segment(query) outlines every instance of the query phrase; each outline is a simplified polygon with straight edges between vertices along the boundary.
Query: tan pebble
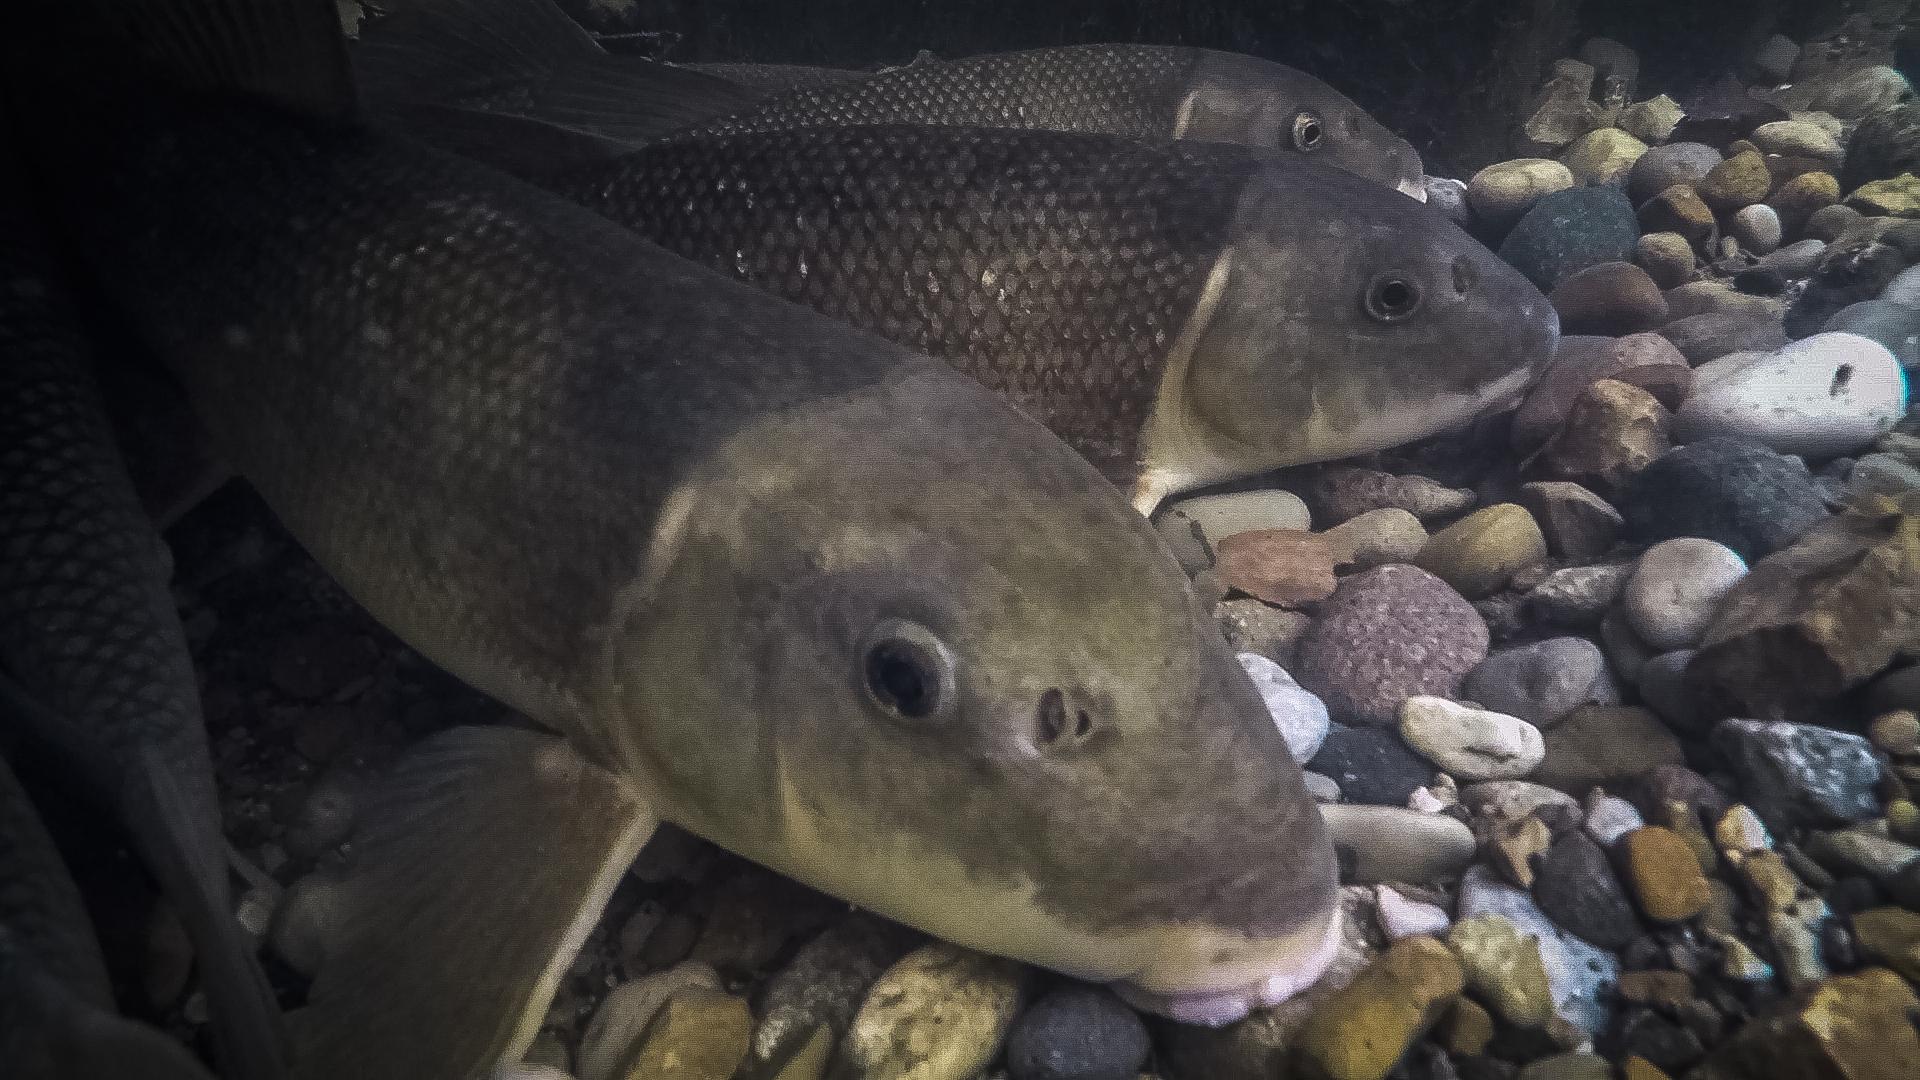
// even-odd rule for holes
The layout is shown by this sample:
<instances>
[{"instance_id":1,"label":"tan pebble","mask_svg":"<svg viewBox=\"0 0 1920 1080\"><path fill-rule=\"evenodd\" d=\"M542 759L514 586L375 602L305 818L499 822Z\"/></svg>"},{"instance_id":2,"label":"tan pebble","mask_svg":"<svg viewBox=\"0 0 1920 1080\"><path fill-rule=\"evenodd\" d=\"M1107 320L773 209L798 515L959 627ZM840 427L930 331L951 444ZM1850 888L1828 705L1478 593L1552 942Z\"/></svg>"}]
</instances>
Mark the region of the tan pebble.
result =
<instances>
[{"instance_id":1,"label":"tan pebble","mask_svg":"<svg viewBox=\"0 0 1920 1080\"><path fill-rule=\"evenodd\" d=\"M1693 999L1695 992L1692 978L1682 971L1651 969L1621 973L1617 983L1617 991L1624 1000L1637 1004L1656 1005L1666 1009L1673 1009Z\"/></svg>"},{"instance_id":2,"label":"tan pebble","mask_svg":"<svg viewBox=\"0 0 1920 1080\"><path fill-rule=\"evenodd\" d=\"M1893 969L1911 981L1920 982L1920 914L1900 907L1887 906L1861 912L1853 917L1853 931L1861 947L1866 954Z\"/></svg>"},{"instance_id":3,"label":"tan pebble","mask_svg":"<svg viewBox=\"0 0 1920 1080\"><path fill-rule=\"evenodd\" d=\"M1622 1080L1670 1080L1669 1075L1654 1064L1637 1055L1630 1055L1622 1065Z\"/></svg>"},{"instance_id":4,"label":"tan pebble","mask_svg":"<svg viewBox=\"0 0 1920 1080\"><path fill-rule=\"evenodd\" d=\"M1657 826L1650 826L1629 832L1622 840L1624 856L1635 895L1643 911L1652 919L1662 922L1680 922L1698 915L1710 901L1709 887L1691 848L1673 831Z\"/></svg>"},{"instance_id":5,"label":"tan pebble","mask_svg":"<svg viewBox=\"0 0 1920 1080\"><path fill-rule=\"evenodd\" d=\"M1768 909L1779 910L1792 904L1804 891L1804 885L1788 866L1783 857L1772 851L1752 852L1742 863L1741 872L1756 900Z\"/></svg>"},{"instance_id":6,"label":"tan pebble","mask_svg":"<svg viewBox=\"0 0 1920 1080\"><path fill-rule=\"evenodd\" d=\"M1893 756L1907 756L1920 754L1920 715L1905 709L1886 713L1874 719L1869 728L1869 736L1875 746Z\"/></svg>"},{"instance_id":7,"label":"tan pebble","mask_svg":"<svg viewBox=\"0 0 1920 1080\"><path fill-rule=\"evenodd\" d=\"M1482 1053L1494 1035L1494 1021L1485 1008L1465 997L1455 999L1439 1029L1441 1040L1452 1054L1471 1057Z\"/></svg>"},{"instance_id":8,"label":"tan pebble","mask_svg":"<svg viewBox=\"0 0 1920 1080\"><path fill-rule=\"evenodd\" d=\"M1416 565L1431 572L1470 599L1484 598L1504 587L1517 571L1543 562L1547 556L1545 540L1536 522L1524 507L1510 502L1482 508L1432 536L1416 560Z\"/></svg>"},{"instance_id":9,"label":"tan pebble","mask_svg":"<svg viewBox=\"0 0 1920 1080\"><path fill-rule=\"evenodd\" d=\"M1447 947L1431 937L1409 937L1396 942L1344 988L1324 1000L1300 1029L1297 1046L1305 1071L1324 1080L1384 1080L1415 1039L1431 1027L1465 986L1460 964Z\"/></svg>"},{"instance_id":10,"label":"tan pebble","mask_svg":"<svg viewBox=\"0 0 1920 1080\"><path fill-rule=\"evenodd\" d=\"M1544 854L1551 845L1553 837L1548 826L1537 817L1529 816L1516 821L1501 821L1494 824L1494 836L1490 844L1490 860L1506 878L1522 888L1531 888L1534 878L1533 859Z\"/></svg>"}]
</instances>

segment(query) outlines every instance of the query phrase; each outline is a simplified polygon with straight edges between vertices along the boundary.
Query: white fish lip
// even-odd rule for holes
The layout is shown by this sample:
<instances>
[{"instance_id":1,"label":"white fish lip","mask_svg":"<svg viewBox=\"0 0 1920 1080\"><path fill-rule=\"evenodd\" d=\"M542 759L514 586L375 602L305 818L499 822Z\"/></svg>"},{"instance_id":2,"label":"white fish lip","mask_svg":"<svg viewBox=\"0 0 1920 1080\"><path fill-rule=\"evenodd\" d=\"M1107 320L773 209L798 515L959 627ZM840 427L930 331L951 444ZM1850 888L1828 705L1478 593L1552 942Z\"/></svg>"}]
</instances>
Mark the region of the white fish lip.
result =
<instances>
[{"instance_id":1,"label":"white fish lip","mask_svg":"<svg viewBox=\"0 0 1920 1080\"><path fill-rule=\"evenodd\" d=\"M1129 982L1114 982L1110 987L1124 1002L1141 1011L1163 1016L1181 1023L1218 1027L1240 1020L1255 1008L1277 1005L1312 986L1328 968L1338 952L1343 936L1343 917L1340 907L1334 906L1323 937L1310 955L1287 967L1254 982L1221 989L1166 994L1149 991Z\"/></svg>"}]
</instances>

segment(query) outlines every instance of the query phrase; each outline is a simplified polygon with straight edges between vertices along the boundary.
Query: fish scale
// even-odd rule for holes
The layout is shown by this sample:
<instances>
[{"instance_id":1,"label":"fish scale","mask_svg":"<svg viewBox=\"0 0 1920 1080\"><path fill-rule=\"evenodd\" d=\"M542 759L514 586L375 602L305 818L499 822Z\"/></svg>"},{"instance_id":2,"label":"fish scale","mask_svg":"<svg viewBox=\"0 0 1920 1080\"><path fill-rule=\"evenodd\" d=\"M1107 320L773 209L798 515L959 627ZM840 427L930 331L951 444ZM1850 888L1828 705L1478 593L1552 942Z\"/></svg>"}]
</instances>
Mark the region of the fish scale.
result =
<instances>
[{"instance_id":1,"label":"fish scale","mask_svg":"<svg viewBox=\"0 0 1920 1080\"><path fill-rule=\"evenodd\" d=\"M1210 269L1221 256L1239 189L1258 164L1251 152L1202 144L1148 144L1101 136L890 126L765 134L657 145L557 182L556 189L644 233L669 250L946 361L1039 418L1122 487L1140 470L1140 435L1156 400L1170 339L1191 319Z\"/></svg>"}]
</instances>

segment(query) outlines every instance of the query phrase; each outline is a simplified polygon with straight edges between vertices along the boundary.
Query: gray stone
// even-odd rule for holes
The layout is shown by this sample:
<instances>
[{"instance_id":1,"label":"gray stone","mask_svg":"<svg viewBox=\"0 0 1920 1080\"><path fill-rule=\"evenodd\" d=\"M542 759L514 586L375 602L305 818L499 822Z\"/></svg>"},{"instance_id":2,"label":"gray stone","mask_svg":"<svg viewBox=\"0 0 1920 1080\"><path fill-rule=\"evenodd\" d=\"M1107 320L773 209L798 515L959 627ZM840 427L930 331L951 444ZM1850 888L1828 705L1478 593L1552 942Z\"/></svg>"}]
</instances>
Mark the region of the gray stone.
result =
<instances>
[{"instance_id":1,"label":"gray stone","mask_svg":"<svg viewBox=\"0 0 1920 1080\"><path fill-rule=\"evenodd\" d=\"M1891 352L1877 342L1852 333L1828 332L1795 341L1767 355L1743 361L1729 360L1726 371L1697 370L1697 388L1674 418L1673 435L1680 444L1727 437L1747 438L1780 452L1823 459L1856 452L1893 427L1905 413L1907 402L1906 375Z\"/></svg>"},{"instance_id":2,"label":"gray stone","mask_svg":"<svg viewBox=\"0 0 1920 1080\"><path fill-rule=\"evenodd\" d=\"M1782 241L1783 227L1777 212L1771 207L1763 203L1756 203L1742 208L1735 213L1729 223L1729 232L1748 251L1756 255L1765 255L1776 250Z\"/></svg>"},{"instance_id":3,"label":"gray stone","mask_svg":"<svg viewBox=\"0 0 1920 1080\"><path fill-rule=\"evenodd\" d=\"M1777 84L1787 82L1791 76L1794 62L1800 54L1800 46L1791 39L1776 33L1760 46L1749 62L1750 69L1757 81L1766 84Z\"/></svg>"},{"instance_id":4,"label":"gray stone","mask_svg":"<svg viewBox=\"0 0 1920 1080\"><path fill-rule=\"evenodd\" d=\"M1697 181L1722 160L1721 152L1705 144L1684 142L1652 147L1637 159L1629 177L1628 191L1635 205L1642 204L1673 185Z\"/></svg>"},{"instance_id":5,"label":"gray stone","mask_svg":"<svg viewBox=\"0 0 1920 1080\"><path fill-rule=\"evenodd\" d=\"M1261 696L1297 764L1313 759L1328 734L1330 720L1326 706L1313 694L1303 689L1281 665L1256 653L1245 652L1238 654L1239 661Z\"/></svg>"},{"instance_id":6,"label":"gray stone","mask_svg":"<svg viewBox=\"0 0 1920 1080\"><path fill-rule=\"evenodd\" d=\"M1547 622L1568 627L1596 627L1621 592L1633 570L1631 563L1570 567L1552 572L1525 595L1534 613Z\"/></svg>"},{"instance_id":7,"label":"gray stone","mask_svg":"<svg viewBox=\"0 0 1920 1080\"><path fill-rule=\"evenodd\" d=\"M826 929L801 946L790 961L767 981L759 995L759 1020L751 1038L748 1062L753 1066L769 1070L795 1056L816 1030L825 1029L835 1041L847 1029L869 987L915 945L918 933L864 912L854 912Z\"/></svg>"},{"instance_id":8,"label":"gray stone","mask_svg":"<svg viewBox=\"0 0 1920 1080\"><path fill-rule=\"evenodd\" d=\"M1523 933L1537 938L1557 1014L1591 1036L1605 1028L1609 1010L1606 1003L1619 977L1619 960L1610 953L1591 945L1555 925L1526 892L1499 880L1490 866L1478 865L1468 868L1461 881L1457 918L1463 920L1481 915L1497 915L1508 919Z\"/></svg>"},{"instance_id":9,"label":"gray stone","mask_svg":"<svg viewBox=\"0 0 1920 1080\"><path fill-rule=\"evenodd\" d=\"M1454 817L1397 807L1342 804L1320 807L1343 868L1343 882L1362 884L1397 882L1409 884L1431 884L1459 873L1472 861L1476 847L1473 832Z\"/></svg>"},{"instance_id":10,"label":"gray stone","mask_svg":"<svg viewBox=\"0 0 1920 1080\"><path fill-rule=\"evenodd\" d=\"M1006 1064L1013 1080L1136 1080L1150 1050L1149 1032L1134 1011L1107 990L1081 984L1065 984L1047 993L1021 1014L1010 1033L1006 1051Z\"/></svg>"},{"instance_id":11,"label":"gray stone","mask_svg":"<svg viewBox=\"0 0 1920 1080\"><path fill-rule=\"evenodd\" d=\"M1881 299L1862 301L1848 306L1835 313L1824 326L1824 331L1840 331L1852 333L1878 342L1892 353L1904 368L1920 364L1920 308Z\"/></svg>"},{"instance_id":12,"label":"gray stone","mask_svg":"<svg viewBox=\"0 0 1920 1080\"><path fill-rule=\"evenodd\" d=\"M1621 191L1607 185L1559 190L1540 198L1514 226L1498 248L1499 255L1546 292L1553 289L1575 273L1598 265L1631 258L1640 234L1632 205Z\"/></svg>"},{"instance_id":13,"label":"gray stone","mask_svg":"<svg viewBox=\"0 0 1920 1080\"><path fill-rule=\"evenodd\" d=\"M1614 683L1601 650L1590 641L1576 637L1558 637L1493 653L1466 678L1463 695L1487 708L1520 718L1547 729L1576 707L1588 703L1614 704L1620 702L1619 689Z\"/></svg>"},{"instance_id":14,"label":"gray stone","mask_svg":"<svg viewBox=\"0 0 1920 1080\"><path fill-rule=\"evenodd\" d=\"M1920 308L1920 267L1910 267L1895 275L1882 289L1879 295L1881 300L1910 307Z\"/></svg>"},{"instance_id":15,"label":"gray stone","mask_svg":"<svg viewBox=\"0 0 1920 1080\"><path fill-rule=\"evenodd\" d=\"M1783 279L1796 280L1809 277L1818 266L1826 250L1826 242L1819 239L1804 239L1776 250L1760 259L1757 265L1762 268L1770 269L1780 274Z\"/></svg>"},{"instance_id":16,"label":"gray stone","mask_svg":"<svg viewBox=\"0 0 1920 1080\"><path fill-rule=\"evenodd\" d=\"M1642 932L1632 902L1600 847L1582 831L1572 831L1559 836L1538 863L1533 888L1534 900L1559 926L1597 946L1613 949L1621 948Z\"/></svg>"},{"instance_id":17,"label":"gray stone","mask_svg":"<svg viewBox=\"0 0 1920 1080\"><path fill-rule=\"evenodd\" d=\"M1546 481L1523 484L1518 499L1539 524L1553 556L1576 562L1584 562L1599 558L1613 546L1623 525L1623 519L1617 510L1598 495L1576 483L1561 481Z\"/></svg>"},{"instance_id":18,"label":"gray stone","mask_svg":"<svg viewBox=\"0 0 1920 1080\"><path fill-rule=\"evenodd\" d=\"M1467 228L1472 225L1472 212L1467 200L1467 184L1459 179L1430 176L1422 177L1427 205L1460 227Z\"/></svg>"},{"instance_id":19,"label":"gray stone","mask_svg":"<svg viewBox=\"0 0 1920 1080\"><path fill-rule=\"evenodd\" d=\"M1686 683L1686 669L1696 651L1690 649L1679 649L1654 656L1641 665L1637 681L1642 701L1666 722L1683 731L1697 731L1700 725L1701 718L1690 687Z\"/></svg>"},{"instance_id":20,"label":"gray stone","mask_svg":"<svg viewBox=\"0 0 1920 1080\"><path fill-rule=\"evenodd\" d=\"M1619 503L1630 536L1648 543L1687 535L1721 542L1751 562L1788 546L1829 515L1806 465L1746 440L1711 439L1680 447L1662 456L1630 481Z\"/></svg>"},{"instance_id":21,"label":"gray stone","mask_svg":"<svg viewBox=\"0 0 1920 1080\"><path fill-rule=\"evenodd\" d=\"M1732 549L1715 541L1685 536L1655 544L1642 555L1626 585L1622 599L1623 614L1640 639L1656 650L1667 651L1692 647L1697 644L1711 623L1721 599L1747 574L1747 563Z\"/></svg>"},{"instance_id":22,"label":"gray stone","mask_svg":"<svg viewBox=\"0 0 1920 1080\"><path fill-rule=\"evenodd\" d=\"M1874 794L1880 771L1870 743L1860 736L1807 724L1732 719L1721 722L1713 731L1713 746L1726 756L1740 780L1743 799L1777 831L1799 822L1831 824L1861 821L1875 816L1880 808Z\"/></svg>"},{"instance_id":23,"label":"gray stone","mask_svg":"<svg viewBox=\"0 0 1920 1080\"><path fill-rule=\"evenodd\" d=\"M1317 753L1308 764L1312 770L1330 777L1338 784L1344 796L1355 802L1398 807L1405 806L1413 792L1427 783L1433 771L1431 766L1408 748L1394 731L1375 727L1338 727L1328 733Z\"/></svg>"},{"instance_id":24,"label":"gray stone","mask_svg":"<svg viewBox=\"0 0 1920 1080\"><path fill-rule=\"evenodd\" d=\"M1272 529L1308 530L1311 526L1311 519L1304 501L1289 492L1274 490L1262 490L1193 497L1173 502L1155 515L1156 527L1183 564L1191 569L1206 567L1212 563L1212 547L1225 537L1244 532Z\"/></svg>"},{"instance_id":25,"label":"gray stone","mask_svg":"<svg viewBox=\"0 0 1920 1080\"><path fill-rule=\"evenodd\" d=\"M1624 799L1595 791L1589 795L1583 827L1589 837L1603 848L1609 848L1623 836L1645 825L1644 819L1632 803Z\"/></svg>"},{"instance_id":26,"label":"gray stone","mask_svg":"<svg viewBox=\"0 0 1920 1080\"><path fill-rule=\"evenodd\" d=\"M1401 734L1406 743L1449 774L1463 780L1519 779L1537 767L1545 753L1540 731L1520 718L1463 705L1437 697L1412 697L1401 708Z\"/></svg>"}]
</instances>

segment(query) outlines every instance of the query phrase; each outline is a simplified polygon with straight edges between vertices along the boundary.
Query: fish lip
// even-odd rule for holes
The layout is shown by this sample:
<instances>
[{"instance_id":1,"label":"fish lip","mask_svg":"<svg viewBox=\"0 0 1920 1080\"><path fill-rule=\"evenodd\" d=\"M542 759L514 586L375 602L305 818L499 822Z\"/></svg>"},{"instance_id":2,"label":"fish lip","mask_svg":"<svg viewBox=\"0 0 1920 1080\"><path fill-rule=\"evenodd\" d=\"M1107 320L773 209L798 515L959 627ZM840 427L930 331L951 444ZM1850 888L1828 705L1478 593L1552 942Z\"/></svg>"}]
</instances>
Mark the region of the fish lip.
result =
<instances>
[{"instance_id":1,"label":"fish lip","mask_svg":"<svg viewBox=\"0 0 1920 1080\"><path fill-rule=\"evenodd\" d=\"M1169 993L1152 992L1129 980L1112 983L1109 987L1127 1004L1140 1011L1162 1016L1180 1023L1218 1028L1242 1019L1255 1008L1276 1006L1314 985L1329 968L1337 954L1344 934L1344 917L1340 905L1332 906L1323 936L1305 960L1255 981L1223 988Z\"/></svg>"}]
</instances>

